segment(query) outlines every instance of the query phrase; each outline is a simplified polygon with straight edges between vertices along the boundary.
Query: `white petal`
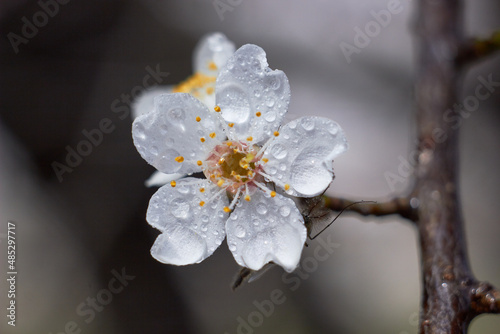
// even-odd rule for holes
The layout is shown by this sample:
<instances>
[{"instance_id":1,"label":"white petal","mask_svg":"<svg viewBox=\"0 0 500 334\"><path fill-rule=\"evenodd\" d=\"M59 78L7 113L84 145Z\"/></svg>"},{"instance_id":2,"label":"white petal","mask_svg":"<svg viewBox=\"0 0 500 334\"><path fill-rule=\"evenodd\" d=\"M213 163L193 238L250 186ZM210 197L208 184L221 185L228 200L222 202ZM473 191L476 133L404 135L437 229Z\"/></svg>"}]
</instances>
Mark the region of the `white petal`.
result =
<instances>
[{"instance_id":1,"label":"white petal","mask_svg":"<svg viewBox=\"0 0 500 334\"><path fill-rule=\"evenodd\" d=\"M188 174L201 171L201 167L197 165L197 160L204 160L211 149L225 137L221 126L219 114L214 111L210 112L205 105L188 93L163 94L155 98L154 110L137 118L134 122L132 132L135 146L143 158L161 172L169 174L175 173ZM184 157L184 161L179 163L174 159L180 156ZM216 133L215 139L210 138L209 133ZM203 144L200 140L201 136L207 139ZM199 123L196 119L197 115L202 119Z\"/></svg>"},{"instance_id":2,"label":"white petal","mask_svg":"<svg viewBox=\"0 0 500 334\"><path fill-rule=\"evenodd\" d=\"M203 37L197 45L194 52L193 66L195 72L200 72L206 75L217 76L218 71L235 51L235 47L233 43L227 39L225 35L221 33L212 33ZM212 70L209 66L212 61L217 67Z\"/></svg>"},{"instance_id":3,"label":"white petal","mask_svg":"<svg viewBox=\"0 0 500 334\"><path fill-rule=\"evenodd\" d=\"M208 201L219 189L205 179L186 178L178 181L176 187L166 185L160 188L151 198L148 209L146 218L149 224L163 232L157 239L151 250L152 256L160 262L169 264L182 265L198 263L212 254L222 242L225 236L224 229L224 223L229 215L222 210L228 203L227 195L223 194L213 201L202 206L199 205L200 201ZM202 193L198 190L202 187L206 190ZM199 180L197 184L192 183Z\"/></svg>"},{"instance_id":4,"label":"white petal","mask_svg":"<svg viewBox=\"0 0 500 334\"><path fill-rule=\"evenodd\" d=\"M221 70L216 82L216 104L221 108L223 117L226 122L235 124L230 131L229 138L243 140L252 135L255 144L261 142L270 136L279 126L287 110L290 99L290 87L285 73L279 70L272 71L268 66L266 55L263 49L255 45L247 44L238 49ZM256 112L260 112L261 116L256 116Z\"/></svg>"},{"instance_id":5,"label":"white petal","mask_svg":"<svg viewBox=\"0 0 500 334\"><path fill-rule=\"evenodd\" d=\"M281 266L288 272L293 271L299 263L300 257L306 238L306 229L304 225L303 218L292 200L278 194L273 199L261 191L257 191L252 197L250 202L242 201L236 208L226 223L227 240L229 248L238 264L254 270L259 270L267 263L271 261Z\"/></svg>"},{"instance_id":6,"label":"white petal","mask_svg":"<svg viewBox=\"0 0 500 334\"><path fill-rule=\"evenodd\" d=\"M264 166L265 172L283 184L291 185L290 194L308 197L319 195L326 189L331 182L333 177L332 162L336 157L347 150L348 145L343 131L337 123L326 118L314 117L302 117L287 124L280 130L280 134L265 151L264 157L270 160Z\"/></svg>"},{"instance_id":7,"label":"white petal","mask_svg":"<svg viewBox=\"0 0 500 334\"><path fill-rule=\"evenodd\" d=\"M180 174L176 173L172 174L167 174L157 171L156 171L145 182L146 187L158 186L162 186L174 180L176 180L184 176L184 174Z\"/></svg>"},{"instance_id":8,"label":"white petal","mask_svg":"<svg viewBox=\"0 0 500 334\"><path fill-rule=\"evenodd\" d=\"M173 86L157 86L148 89L142 92L141 95L134 99L131 106L132 114L132 118L134 119L143 114L149 113L153 110L154 106L154 98L159 95L164 94L172 93Z\"/></svg>"}]
</instances>

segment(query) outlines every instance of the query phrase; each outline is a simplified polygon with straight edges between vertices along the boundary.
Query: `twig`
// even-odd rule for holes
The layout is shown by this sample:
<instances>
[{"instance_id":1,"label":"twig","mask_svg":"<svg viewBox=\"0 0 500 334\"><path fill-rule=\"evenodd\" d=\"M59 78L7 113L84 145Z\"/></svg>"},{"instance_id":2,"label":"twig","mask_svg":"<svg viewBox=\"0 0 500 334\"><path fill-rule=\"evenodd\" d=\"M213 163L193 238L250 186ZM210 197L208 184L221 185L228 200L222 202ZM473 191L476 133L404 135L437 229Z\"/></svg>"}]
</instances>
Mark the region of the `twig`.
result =
<instances>
[{"instance_id":1,"label":"twig","mask_svg":"<svg viewBox=\"0 0 500 334\"><path fill-rule=\"evenodd\" d=\"M342 211L345 207L351 206L345 211L352 211L364 216L383 216L396 214L413 221L416 219L416 211L410 204L410 198L398 197L388 201L379 203L370 201L369 202L361 201L363 202L349 200L344 198L324 196L326 197L325 206L330 209L336 211Z\"/></svg>"}]
</instances>

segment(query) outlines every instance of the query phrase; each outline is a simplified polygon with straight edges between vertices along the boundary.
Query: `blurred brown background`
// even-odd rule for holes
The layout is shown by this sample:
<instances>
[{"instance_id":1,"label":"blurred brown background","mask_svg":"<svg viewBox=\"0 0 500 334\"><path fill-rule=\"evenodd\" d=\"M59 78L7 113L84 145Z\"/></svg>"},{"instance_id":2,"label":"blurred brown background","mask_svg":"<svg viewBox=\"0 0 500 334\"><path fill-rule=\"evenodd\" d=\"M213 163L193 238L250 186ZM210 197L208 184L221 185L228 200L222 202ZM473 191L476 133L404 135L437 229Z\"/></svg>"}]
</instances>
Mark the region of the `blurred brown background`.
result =
<instances>
[{"instance_id":1,"label":"blurred brown background","mask_svg":"<svg viewBox=\"0 0 500 334\"><path fill-rule=\"evenodd\" d=\"M343 215L320 239L336 243L334 253L314 267L314 250L322 243L314 241L303 253L306 269L283 280L279 267L233 293L229 287L238 268L225 244L202 264L185 267L166 266L153 260L148 252L158 232L145 222L145 211L155 188L145 188L143 182L155 170L138 155L131 141L131 118L126 115L130 97L140 91L148 67L170 73L160 85L175 84L191 74L191 54L199 38L210 31L222 31L238 46L251 42L265 48L271 68L284 70L290 81L292 95L288 120L307 114L330 117L342 125L350 142L350 151L335 162L336 179L328 192L356 199L379 199L407 189L409 178L391 188L385 177L386 172L398 173L399 159L407 159L413 148L412 80L416 71L411 26L414 15L414 1L400 0L398 10L370 39L370 43L346 59L340 46L342 42L355 45L356 28L365 29L377 13L388 8L389 0L336 1L236 0L204 1L114 0L2 1L0 5L0 227L1 267L6 268L6 228L8 220L17 223L17 327L8 326L2 306L0 333L71 333L75 325L83 333L393 333L398 334L417 333L419 298L418 250L413 227L394 218L374 219ZM461 184L470 257L476 276L500 287L499 161L499 123L500 89L496 89L461 125L462 151ZM500 25L500 3L485 0L465 1L467 33L485 37ZM109 119L112 128L81 162L58 178L53 168L53 161L64 163L69 149L76 149L88 132L98 128L103 119ZM474 94L480 76L500 81L500 54L472 68L465 77L461 98ZM469 333L499 333L500 317L484 316L475 320ZM283 292L284 303L259 311L276 289ZM7 305L5 278L0 279L0 305ZM33 31L23 27L34 20L40 24ZM115 281L124 272L129 278Z\"/></svg>"}]
</instances>

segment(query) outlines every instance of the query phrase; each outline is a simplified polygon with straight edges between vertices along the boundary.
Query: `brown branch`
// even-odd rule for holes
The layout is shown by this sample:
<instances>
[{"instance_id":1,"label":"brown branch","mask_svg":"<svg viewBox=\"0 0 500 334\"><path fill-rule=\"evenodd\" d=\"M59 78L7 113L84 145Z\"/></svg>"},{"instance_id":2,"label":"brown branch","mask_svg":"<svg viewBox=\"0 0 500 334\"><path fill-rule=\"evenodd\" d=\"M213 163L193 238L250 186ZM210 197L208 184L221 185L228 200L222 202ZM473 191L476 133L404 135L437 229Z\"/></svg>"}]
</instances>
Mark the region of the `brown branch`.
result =
<instances>
[{"instance_id":1,"label":"brown branch","mask_svg":"<svg viewBox=\"0 0 500 334\"><path fill-rule=\"evenodd\" d=\"M494 288L493 286L486 282L481 282L471 287L470 291L471 303L471 311L478 315L484 313L500 313L500 291Z\"/></svg>"},{"instance_id":2,"label":"brown branch","mask_svg":"<svg viewBox=\"0 0 500 334\"><path fill-rule=\"evenodd\" d=\"M469 267L458 188L458 131L453 129L443 114L456 102L460 75L459 67L460 63L454 57L464 44L462 33L462 2L458 0L450 0L434 1L420 0L418 4L417 35L419 50L416 86L417 122L419 158L416 168L416 184L413 196L418 199L417 220L420 242L422 279L423 285L419 330L421 334L440 333L460 334L465 333L471 320L477 315L485 311L498 313L498 307L492 307L491 296L498 296L498 292L482 293L477 291L495 291L492 287L481 289L477 288L472 292L476 281Z\"/></svg>"},{"instance_id":3,"label":"brown branch","mask_svg":"<svg viewBox=\"0 0 500 334\"><path fill-rule=\"evenodd\" d=\"M411 207L409 198L403 197L397 197L385 202L377 203L379 202L363 201L354 201L343 198L326 196L325 206L330 209L338 212L343 210L348 207L345 211L352 211L364 216L383 216L396 214L413 221L416 219L415 210Z\"/></svg>"}]
</instances>

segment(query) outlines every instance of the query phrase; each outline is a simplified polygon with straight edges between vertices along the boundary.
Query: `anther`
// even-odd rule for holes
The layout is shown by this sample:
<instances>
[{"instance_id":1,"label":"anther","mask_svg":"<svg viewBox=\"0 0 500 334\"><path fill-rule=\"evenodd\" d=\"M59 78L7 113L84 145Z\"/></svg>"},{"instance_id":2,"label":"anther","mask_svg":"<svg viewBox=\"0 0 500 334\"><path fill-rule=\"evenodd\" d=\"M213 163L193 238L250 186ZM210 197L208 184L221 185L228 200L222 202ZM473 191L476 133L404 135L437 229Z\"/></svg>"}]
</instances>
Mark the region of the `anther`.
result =
<instances>
[{"instance_id":1,"label":"anther","mask_svg":"<svg viewBox=\"0 0 500 334\"><path fill-rule=\"evenodd\" d=\"M278 137L280 133L277 131L276 131L273 133L275 137Z\"/></svg>"},{"instance_id":2,"label":"anther","mask_svg":"<svg viewBox=\"0 0 500 334\"><path fill-rule=\"evenodd\" d=\"M247 201L250 201L251 199L250 195L247 195L243 198Z\"/></svg>"},{"instance_id":3,"label":"anther","mask_svg":"<svg viewBox=\"0 0 500 334\"><path fill-rule=\"evenodd\" d=\"M204 201L200 201L199 204L202 208L205 204L205 202Z\"/></svg>"},{"instance_id":4,"label":"anther","mask_svg":"<svg viewBox=\"0 0 500 334\"><path fill-rule=\"evenodd\" d=\"M202 164L203 164L201 160L198 160L197 163L198 166L202 166Z\"/></svg>"},{"instance_id":5,"label":"anther","mask_svg":"<svg viewBox=\"0 0 500 334\"><path fill-rule=\"evenodd\" d=\"M215 134L217 133L213 132L208 135L212 138L213 138L217 135Z\"/></svg>"},{"instance_id":6,"label":"anther","mask_svg":"<svg viewBox=\"0 0 500 334\"><path fill-rule=\"evenodd\" d=\"M180 163L182 163L184 160L185 159L181 156L179 156L175 158L175 162L176 161Z\"/></svg>"},{"instance_id":7,"label":"anther","mask_svg":"<svg viewBox=\"0 0 500 334\"><path fill-rule=\"evenodd\" d=\"M221 110L221 108L219 106L215 106L214 109L216 112L220 112Z\"/></svg>"},{"instance_id":8,"label":"anther","mask_svg":"<svg viewBox=\"0 0 500 334\"><path fill-rule=\"evenodd\" d=\"M211 70L217 70L217 66L212 60L210 63L209 61L208 68Z\"/></svg>"},{"instance_id":9,"label":"anther","mask_svg":"<svg viewBox=\"0 0 500 334\"><path fill-rule=\"evenodd\" d=\"M290 188L290 185L289 184L285 184L284 187L284 188L287 192Z\"/></svg>"},{"instance_id":10,"label":"anther","mask_svg":"<svg viewBox=\"0 0 500 334\"><path fill-rule=\"evenodd\" d=\"M170 184L173 188L174 187L176 186L176 182L175 181L171 181Z\"/></svg>"},{"instance_id":11,"label":"anther","mask_svg":"<svg viewBox=\"0 0 500 334\"><path fill-rule=\"evenodd\" d=\"M250 137L247 137L247 141L253 141L253 137L252 136L248 136Z\"/></svg>"},{"instance_id":12,"label":"anther","mask_svg":"<svg viewBox=\"0 0 500 334\"><path fill-rule=\"evenodd\" d=\"M227 213L231 212L231 209L229 207L225 206L223 210L225 210L223 211Z\"/></svg>"},{"instance_id":13,"label":"anther","mask_svg":"<svg viewBox=\"0 0 500 334\"><path fill-rule=\"evenodd\" d=\"M205 142L205 138L203 137L201 137L200 140L202 143Z\"/></svg>"},{"instance_id":14,"label":"anther","mask_svg":"<svg viewBox=\"0 0 500 334\"><path fill-rule=\"evenodd\" d=\"M256 112L256 116L259 117L262 115L261 112Z\"/></svg>"},{"instance_id":15,"label":"anther","mask_svg":"<svg viewBox=\"0 0 500 334\"><path fill-rule=\"evenodd\" d=\"M234 125L234 123L228 123L228 126L232 128Z\"/></svg>"},{"instance_id":16,"label":"anther","mask_svg":"<svg viewBox=\"0 0 500 334\"><path fill-rule=\"evenodd\" d=\"M276 192L275 191L271 191L270 196L274 198L276 196Z\"/></svg>"},{"instance_id":17,"label":"anther","mask_svg":"<svg viewBox=\"0 0 500 334\"><path fill-rule=\"evenodd\" d=\"M198 190L202 193L205 191L205 187L204 189L203 187Z\"/></svg>"},{"instance_id":18,"label":"anther","mask_svg":"<svg viewBox=\"0 0 500 334\"><path fill-rule=\"evenodd\" d=\"M217 186L222 187L224 183L225 182L221 179L217 182Z\"/></svg>"}]
</instances>

